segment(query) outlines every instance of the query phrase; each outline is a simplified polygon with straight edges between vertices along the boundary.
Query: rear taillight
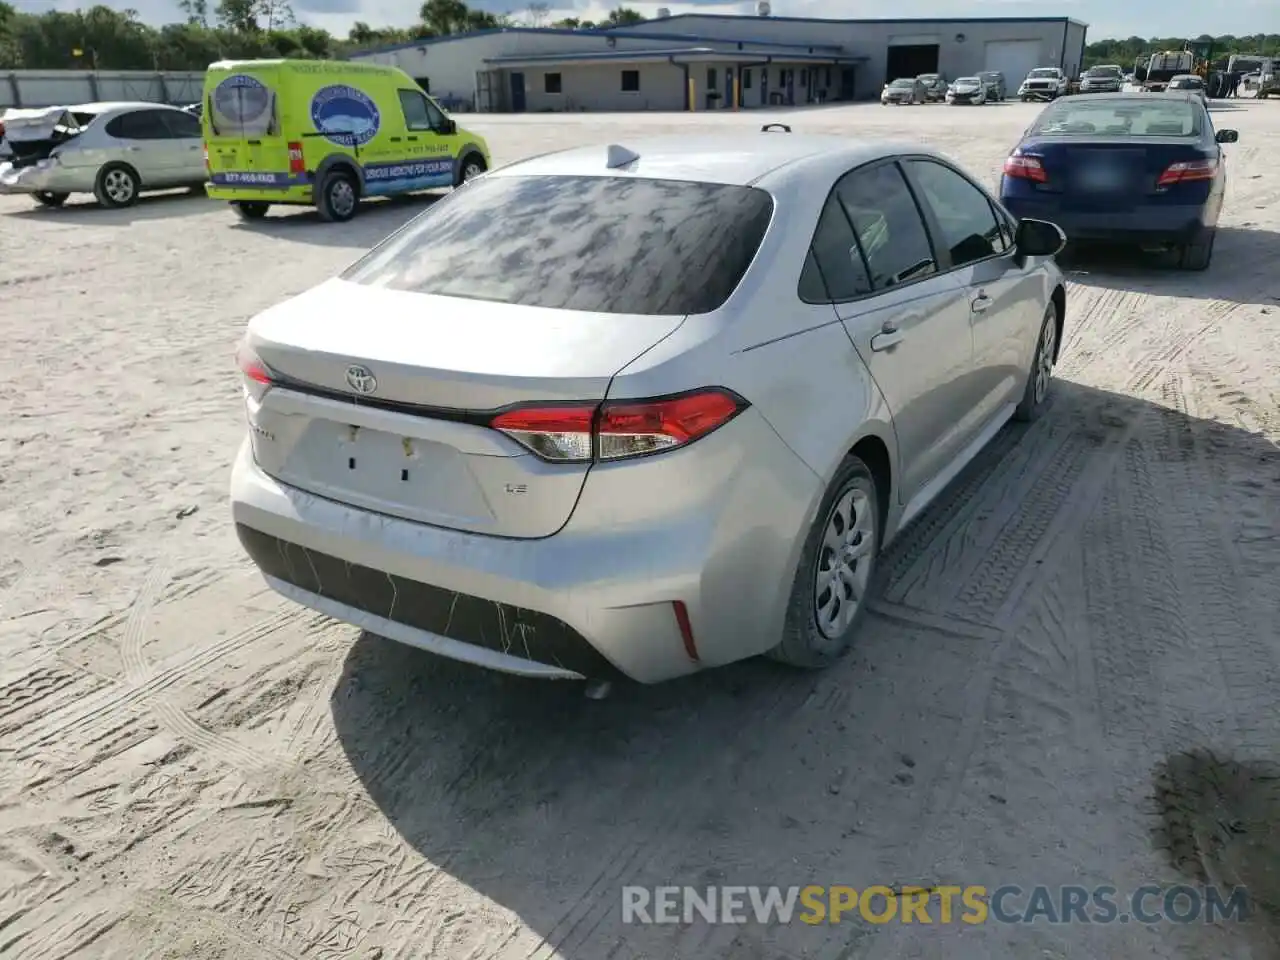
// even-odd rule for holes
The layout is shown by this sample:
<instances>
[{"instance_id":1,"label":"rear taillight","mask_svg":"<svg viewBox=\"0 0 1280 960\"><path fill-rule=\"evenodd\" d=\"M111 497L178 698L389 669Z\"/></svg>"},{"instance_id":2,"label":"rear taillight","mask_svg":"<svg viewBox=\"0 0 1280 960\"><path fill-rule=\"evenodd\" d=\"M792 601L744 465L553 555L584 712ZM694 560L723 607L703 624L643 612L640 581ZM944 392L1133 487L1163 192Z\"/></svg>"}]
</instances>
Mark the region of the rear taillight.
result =
<instances>
[{"instance_id":1,"label":"rear taillight","mask_svg":"<svg viewBox=\"0 0 1280 960\"><path fill-rule=\"evenodd\" d=\"M209 157L209 150L207 142L203 142L203 159L206 172L208 172L210 168Z\"/></svg>"},{"instance_id":2,"label":"rear taillight","mask_svg":"<svg viewBox=\"0 0 1280 960\"><path fill-rule=\"evenodd\" d=\"M1212 158L1171 164L1160 176L1157 181L1157 188L1164 188L1178 183L1209 180L1214 178L1217 168L1217 161Z\"/></svg>"},{"instance_id":3,"label":"rear taillight","mask_svg":"<svg viewBox=\"0 0 1280 960\"><path fill-rule=\"evenodd\" d=\"M519 406L496 415L489 424L545 460L560 463L620 460L684 447L724 425L749 405L730 390L710 388L655 399Z\"/></svg>"},{"instance_id":4,"label":"rear taillight","mask_svg":"<svg viewBox=\"0 0 1280 960\"><path fill-rule=\"evenodd\" d=\"M1039 183L1045 183L1049 180L1040 160L1035 157L1015 154L1009 157L1005 162L1003 170L1005 176L1027 180Z\"/></svg>"},{"instance_id":5,"label":"rear taillight","mask_svg":"<svg viewBox=\"0 0 1280 960\"><path fill-rule=\"evenodd\" d=\"M288 145L289 167L291 174L301 174L305 172L305 164L303 150L303 145L299 142L290 142Z\"/></svg>"},{"instance_id":6,"label":"rear taillight","mask_svg":"<svg viewBox=\"0 0 1280 960\"><path fill-rule=\"evenodd\" d=\"M245 393L256 401L260 401L274 381L269 369L247 343L243 342L237 347L236 354L237 364L243 376L243 382Z\"/></svg>"}]
</instances>

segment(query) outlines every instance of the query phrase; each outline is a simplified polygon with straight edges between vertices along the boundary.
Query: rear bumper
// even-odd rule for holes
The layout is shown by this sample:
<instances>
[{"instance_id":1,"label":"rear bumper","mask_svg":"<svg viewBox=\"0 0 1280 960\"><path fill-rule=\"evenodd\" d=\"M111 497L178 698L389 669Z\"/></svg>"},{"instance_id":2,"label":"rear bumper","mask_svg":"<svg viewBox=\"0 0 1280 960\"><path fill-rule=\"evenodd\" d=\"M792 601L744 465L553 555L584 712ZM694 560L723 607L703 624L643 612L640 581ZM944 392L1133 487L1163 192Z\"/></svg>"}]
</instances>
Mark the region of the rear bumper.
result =
<instances>
[{"instance_id":1,"label":"rear bumper","mask_svg":"<svg viewBox=\"0 0 1280 960\"><path fill-rule=\"evenodd\" d=\"M10 162L0 162L0 195L10 195L44 193L68 193L93 192L92 174L86 174L76 168L69 168L58 165L14 167Z\"/></svg>"},{"instance_id":2,"label":"rear bumper","mask_svg":"<svg viewBox=\"0 0 1280 960\"><path fill-rule=\"evenodd\" d=\"M1004 196L1002 191L1001 202L1015 217L1045 220L1056 223L1072 241L1114 241L1120 243L1181 243L1189 240L1200 231L1215 224L1206 221L1207 204L1176 206L1144 206L1123 213L1093 212L1085 213L1062 209L1061 201Z\"/></svg>"},{"instance_id":3,"label":"rear bumper","mask_svg":"<svg viewBox=\"0 0 1280 960\"><path fill-rule=\"evenodd\" d=\"M261 202L277 204L294 204L309 205L313 203L313 189L311 184L278 188L255 186L230 186L210 183L206 185L206 195L213 199L231 202Z\"/></svg>"},{"instance_id":4,"label":"rear bumper","mask_svg":"<svg viewBox=\"0 0 1280 960\"><path fill-rule=\"evenodd\" d=\"M627 479L589 478L571 520L557 535L539 539L510 539L442 529L358 509L280 484L256 466L248 442L241 447L231 478L232 514L245 549L277 592L335 618L443 656L506 672L553 678L594 677L614 671L648 684L762 653L778 641L800 544L821 494L821 482L751 410L733 424L747 430L754 456L723 481L716 476L716 452L711 452L713 475L692 498L680 472L658 462L682 452L618 467L634 472ZM662 517L628 522L637 498L670 505ZM695 641L696 660L689 652L672 601L685 604ZM661 467L666 483L645 474ZM706 458L688 463L705 470ZM697 445L716 443L714 434Z\"/></svg>"}]
</instances>

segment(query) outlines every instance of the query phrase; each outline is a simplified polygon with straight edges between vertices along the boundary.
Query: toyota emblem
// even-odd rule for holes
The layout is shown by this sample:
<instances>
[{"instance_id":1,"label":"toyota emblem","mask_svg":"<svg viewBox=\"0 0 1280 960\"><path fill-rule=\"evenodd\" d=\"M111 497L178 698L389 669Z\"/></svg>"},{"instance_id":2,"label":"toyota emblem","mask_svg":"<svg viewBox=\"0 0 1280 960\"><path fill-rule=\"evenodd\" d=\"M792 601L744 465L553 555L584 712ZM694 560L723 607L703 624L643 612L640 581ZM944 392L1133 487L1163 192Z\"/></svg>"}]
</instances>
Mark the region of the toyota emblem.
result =
<instances>
[{"instance_id":1,"label":"toyota emblem","mask_svg":"<svg viewBox=\"0 0 1280 960\"><path fill-rule=\"evenodd\" d=\"M362 395L373 394L377 387L377 380L369 369L361 365L352 365L347 368L345 376L346 381L353 391Z\"/></svg>"}]
</instances>

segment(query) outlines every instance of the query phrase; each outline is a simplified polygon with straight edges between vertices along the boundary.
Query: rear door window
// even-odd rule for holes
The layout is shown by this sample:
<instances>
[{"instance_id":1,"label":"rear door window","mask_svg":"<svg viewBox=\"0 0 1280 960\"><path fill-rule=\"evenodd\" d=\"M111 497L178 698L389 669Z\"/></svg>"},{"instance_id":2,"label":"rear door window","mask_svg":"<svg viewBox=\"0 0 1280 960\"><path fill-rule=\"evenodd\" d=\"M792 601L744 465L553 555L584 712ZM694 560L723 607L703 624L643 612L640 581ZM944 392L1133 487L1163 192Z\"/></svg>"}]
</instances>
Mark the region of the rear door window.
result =
<instances>
[{"instance_id":1,"label":"rear door window","mask_svg":"<svg viewBox=\"0 0 1280 960\"><path fill-rule=\"evenodd\" d=\"M859 169L845 175L836 186L836 193L851 224L869 272L873 289L879 291L929 276L937 272L937 266L926 228L919 209L899 168L894 163L883 163L869 169Z\"/></svg>"},{"instance_id":2,"label":"rear door window","mask_svg":"<svg viewBox=\"0 0 1280 960\"><path fill-rule=\"evenodd\" d=\"M232 74L219 81L206 98L205 109L214 137L246 138L270 135L277 132L276 115L276 96L274 90L256 77L245 74Z\"/></svg>"},{"instance_id":3,"label":"rear door window","mask_svg":"<svg viewBox=\"0 0 1280 960\"><path fill-rule=\"evenodd\" d=\"M162 119L168 127L173 137L181 139L199 139L202 135L200 123L198 119L192 115L181 111L161 111Z\"/></svg>"},{"instance_id":4,"label":"rear door window","mask_svg":"<svg viewBox=\"0 0 1280 960\"><path fill-rule=\"evenodd\" d=\"M801 300L810 304L847 301L870 293L873 289L868 271L852 226L838 197L833 193L821 212L800 279L799 294Z\"/></svg>"},{"instance_id":5,"label":"rear door window","mask_svg":"<svg viewBox=\"0 0 1280 960\"><path fill-rule=\"evenodd\" d=\"M718 308L738 286L760 247L772 216L773 198L762 190L736 185L615 177L500 176L478 179L446 197L343 274L348 281L399 290L556 309L653 315L701 314Z\"/></svg>"},{"instance_id":6,"label":"rear door window","mask_svg":"<svg viewBox=\"0 0 1280 960\"><path fill-rule=\"evenodd\" d=\"M106 132L113 137L131 140L156 140L171 139L173 135L163 116L162 111L151 109L143 109L121 114L111 119L106 126Z\"/></svg>"}]
</instances>

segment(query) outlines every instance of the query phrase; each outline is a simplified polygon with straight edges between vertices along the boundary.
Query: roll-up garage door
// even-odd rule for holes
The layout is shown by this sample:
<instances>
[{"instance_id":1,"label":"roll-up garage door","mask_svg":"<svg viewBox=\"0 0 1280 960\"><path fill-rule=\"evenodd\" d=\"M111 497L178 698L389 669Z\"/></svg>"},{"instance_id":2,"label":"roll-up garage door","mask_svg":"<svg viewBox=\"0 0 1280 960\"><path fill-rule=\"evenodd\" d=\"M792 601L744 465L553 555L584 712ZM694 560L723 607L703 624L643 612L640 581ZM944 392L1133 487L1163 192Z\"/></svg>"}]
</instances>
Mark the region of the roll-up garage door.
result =
<instances>
[{"instance_id":1,"label":"roll-up garage door","mask_svg":"<svg viewBox=\"0 0 1280 960\"><path fill-rule=\"evenodd\" d=\"M1057 66L1057 63L1042 62L1042 43L1038 40L1018 40L1014 41L990 41L985 46L984 70L989 71L996 71L1004 74L1007 92L1012 96L1031 70L1038 67Z\"/></svg>"}]
</instances>

